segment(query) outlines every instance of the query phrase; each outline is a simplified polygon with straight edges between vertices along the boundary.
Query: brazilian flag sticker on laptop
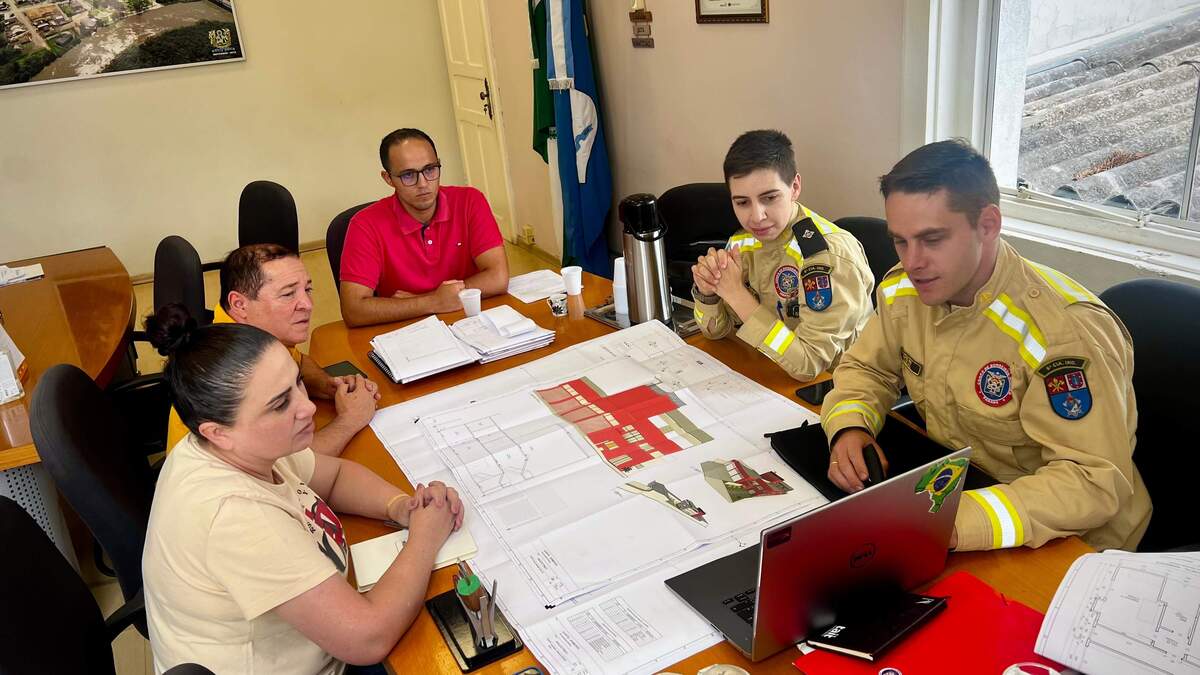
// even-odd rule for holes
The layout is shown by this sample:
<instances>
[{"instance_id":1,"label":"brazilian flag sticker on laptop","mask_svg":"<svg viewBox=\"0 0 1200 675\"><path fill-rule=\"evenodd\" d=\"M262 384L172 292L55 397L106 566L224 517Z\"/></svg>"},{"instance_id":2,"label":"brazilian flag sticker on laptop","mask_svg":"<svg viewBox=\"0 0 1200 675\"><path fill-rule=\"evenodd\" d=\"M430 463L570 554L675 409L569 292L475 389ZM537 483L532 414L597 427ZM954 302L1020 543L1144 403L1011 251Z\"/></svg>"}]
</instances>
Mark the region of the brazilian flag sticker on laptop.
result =
<instances>
[{"instance_id":1,"label":"brazilian flag sticker on laptop","mask_svg":"<svg viewBox=\"0 0 1200 675\"><path fill-rule=\"evenodd\" d=\"M962 478L969 461L964 458L943 460L932 466L916 484L914 490L914 494L928 492L931 503L929 513L938 513L946 496L952 493Z\"/></svg>"}]
</instances>

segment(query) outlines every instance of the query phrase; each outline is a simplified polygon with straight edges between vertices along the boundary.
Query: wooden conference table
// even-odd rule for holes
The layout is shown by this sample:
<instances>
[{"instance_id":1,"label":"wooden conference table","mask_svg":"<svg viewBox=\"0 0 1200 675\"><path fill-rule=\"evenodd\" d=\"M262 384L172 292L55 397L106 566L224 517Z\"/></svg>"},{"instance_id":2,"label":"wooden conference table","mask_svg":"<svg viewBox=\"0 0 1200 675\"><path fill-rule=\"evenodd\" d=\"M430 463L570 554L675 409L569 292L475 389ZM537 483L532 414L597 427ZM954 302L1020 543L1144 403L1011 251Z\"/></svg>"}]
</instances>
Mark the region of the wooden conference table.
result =
<instances>
[{"instance_id":1,"label":"wooden conference table","mask_svg":"<svg viewBox=\"0 0 1200 675\"><path fill-rule=\"evenodd\" d=\"M341 322L323 325L312 333L310 355L323 366L348 359L381 385L380 409L544 357L552 352L612 332L611 328L589 318L571 319L554 317L545 302L525 305L507 295L484 300L484 308L509 303L540 325L557 331L556 341L548 347L484 365L474 365L442 373L404 386L391 383L366 358L371 337L403 324L350 329ZM1035 550L1022 548L997 551L950 554L945 574L965 569L1012 598L1044 612L1069 565L1079 556L1092 550L1080 538L1061 539ZM394 673L457 673L461 672L427 611L421 613L387 658L387 667ZM735 339L711 341L698 334L686 340L761 385L793 399L797 383L757 351ZM672 666L666 670L689 675L713 663L732 663L755 673L797 673L791 663L799 653L790 649L754 665L724 641ZM365 465L392 482L411 491L412 487L374 433L359 433L342 456ZM347 515L343 520L349 542L355 543L390 531L378 521ZM476 672L491 674L510 674L537 663L528 648ZM612 293L610 281L585 274L584 299L587 307L598 305ZM453 570L446 568L433 573L427 598L451 589ZM332 406L322 401L318 409L318 426L332 418ZM461 312L442 316L448 323L462 317Z\"/></svg>"},{"instance_id":2,"label":"wooden conference table","mask_svg":"<svg viewBox=\"0 0 1200 675\"><path fill-rule=\"evenodd\" d=\"M41 461L34 448L29 425L29 404L38 380L47 369L59 363L70 363L80 367L102 387L111 380L126 352L134 306L134 296L129 274L115 254L106 246L5 263L11 267L40 263L45 273L43 278L0 287L0 310L3 314L6 330L26 358L29 373L23 383L25 397L0 406L0 471Z\"/></svg>"}]
</instances>

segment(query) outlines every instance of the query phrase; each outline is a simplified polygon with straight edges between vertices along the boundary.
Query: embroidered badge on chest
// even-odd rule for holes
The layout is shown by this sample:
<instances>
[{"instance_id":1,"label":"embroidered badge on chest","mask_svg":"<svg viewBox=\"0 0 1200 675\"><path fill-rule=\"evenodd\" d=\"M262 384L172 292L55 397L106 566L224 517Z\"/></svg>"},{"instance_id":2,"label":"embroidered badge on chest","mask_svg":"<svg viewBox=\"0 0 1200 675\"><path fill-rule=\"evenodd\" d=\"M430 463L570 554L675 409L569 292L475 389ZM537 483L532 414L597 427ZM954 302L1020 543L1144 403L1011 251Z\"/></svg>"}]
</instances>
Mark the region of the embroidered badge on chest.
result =
<instances>
[{"instance_id":1,"label":"embroidered badge on chest","mask_svg":"<svg viewBox=\"0 0 1200 675\"><path fill-rule=\"evenodd\" d=\"M991 407L1000 407L1012 400L1012 376L1010 368L1007 364L1001 361L991 361L986 364L978 371L975 381L975 391L982 402Z\"/></svg>"},{"instance_id":2,"label":"embroidered badge on chest","mask_svg":"<svg viewBox=\"0 0 1200 675\"><path fill-rule=\"evenodd\" d=\"M805 302L808 307L815 311L825 311L832 303L832 290L830 276L831 266L818 264L805 267L801 274L804 291Z\"/></svg>"},{"instance_id":3,"label":"embroidered badge on chest","mask_svg":"<svg viewBox=\"0 0 1200 675\"><path fill-rule=\"evenodd\" d=\"M1043 377L1050 404L1055 413L1067 420L1075 420L1086 416L1092 407L1092 399L1084 371L1087 361L1079 357L1065 357L1051 360L1036 372Z\"/></svg>"},{"instance_id":4,"label":"embroidered badge on chest","mask_svg":"<svg viewBox=\"0 0 1200 675\"><path fill-rule=\"evenodd\" d=\"M784 300L798 296L799 276L798 270L795 266L789 265L784 265L777 269L774 276L774 285L777 295Z\"/></svg>"},{"instance_id":5,"label":"embroidered badge on chest","mask_svg":"<svg viewBox=\"0 0 1200 675\"><path fill-rule=\"evenodd\" d=\"M905 367L916 376L921 376L923 369L923 365L917 361L905 350L901 347L900 354L901 360Z\"/></svg>"}]
</instances>

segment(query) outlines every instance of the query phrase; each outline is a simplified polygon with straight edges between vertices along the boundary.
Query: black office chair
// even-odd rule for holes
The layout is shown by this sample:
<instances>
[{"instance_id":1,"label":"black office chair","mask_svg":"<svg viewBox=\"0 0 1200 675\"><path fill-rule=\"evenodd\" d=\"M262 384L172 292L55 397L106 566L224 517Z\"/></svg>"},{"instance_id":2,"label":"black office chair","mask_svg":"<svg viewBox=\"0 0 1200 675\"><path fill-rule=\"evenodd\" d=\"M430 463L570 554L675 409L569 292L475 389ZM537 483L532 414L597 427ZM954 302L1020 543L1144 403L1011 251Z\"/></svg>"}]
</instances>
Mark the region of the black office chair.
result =
<instances>
[{"instance_id":1,"label":"black office chair","mask_svg":"<svg viewBox=\"0 0 1200 675\"><path fill-rule=\"evenodd\" d=\"M154 265L153 306L155 311L167 304L176 303L183 305L201 326L211 324L214 313L205 307L204 268L195 249L184 237L172 235L163 239L156 248ZM140 448L143 456L153 455L166 451L167 419L170 405L169 396L160 372L115 380L107 390L115 405L126 414L124 418L130 421L128 430L131 444ZM131 331L131 342L147 342L144 331ZM99 570L110 575L112 571L99 556L96 561Z\"/></svg>"},{"instance_id":2,"label":"black office chair","mask_svg":"<svg viewBox=\"0 0 1200 675\"><path fill-rule=\"evenodd\" d=\"M49 471L59 491L81 518L110 559L127 603L142 590L142 553L154 487L151 471L144 455L128 442L126 421L90 377L75 365L59 364L44 372L33 393L30 410L30 428L44 467ZM135 620L139 631L147 637L144 614Z\"/></svg>"},{"instance_id":3,"label":"black office chair","mask_svg":"<svg viewBox=\"0 0 1200 675\"><path fill-rule=\"evenodd\" d=\"M1197 337L1200 333L1200 288L1159 279L1146 278L1123 282L1104 291L1100 297L1124 322L1133 339L1135 368L1132 379L1137 399L1138 421L1134 459L1153 501L1153 515L1147 531L1139 546L1139 551L1159 551L1200 543L1200 532L1196 525L1191 497L1200 463L1187 440L1183 423L1200 410L1200 394L1188 384L1200 381L1200 363L1194 354Z\"/></svg>"},{"instance_id":4,"label":"black office chair","mask_svg":"<svg viewBox=\"0 0 1200 675\"><path fill-rule=\"evenodd\" d=\"M837 226L848 231L855 236L863 246L869 266L875 278L876 288L886 273L899 262L893 241L887 230L886 220L870 217L851 217L841 218L834 221ZM874 290L872 288L872 303L876 301Z\"/></svg>"},{"instance_id":5,"label":"black office chair","mask_svg":"<svg viewBox=\"0 0 1200 675\"><path fill-rule=\"evenodd\" d=\"M5 646L0 652L0 671L11 674L74 673L115 673L110 643L131 624L142 610L142 599L139 593L135 602L127 603L106 620L87 586L30 515L11 499L0 496L0 531L7 553L0 557L0 576L4 581L4 611L0 613L0 630Z\"/></svg>"},{"instance_id":6,"label":"black office chair","mask_svg":"<svg viewBox=\"0 0 1200 675\"><path fill-rule=\"evenodd\" d=\"M4 579L5 612L0 613L0 630L5 647L0 653L0 672L12 675L41 675L45 673L69 673L115 675L111 644L143 611L144 605L141 593L104 619L91 591L28 513L8 497L0 497L0 535L9 551L20 553L0 556L0 578ZM213 675L211 670L195 664L181 664L166 671L165 675Z\"/></svg>"},{"instance_id":7,"label":"black office chair","mask_svg":"<svg viewBox=\"0 0 1200 675\"><path fill-rule=\"evenodd\" d=\"M659 217L667 227L664 243L668 281L674 296L690 298L693 281L691 269L698 257L705 254L710 247L721 250L729 239L741 226L733 210L728 188L725 183L693 183L673 187L662 194L657 200Z\"/></svg>"},{"instance_id":8,"label":"black office chair","mask_svg":"<svg viewBox=\"0 0 1200 675\"><path fill-rule=\"evenodd\" d=\"M293 196L284 186L270 181L260 180L247 184L240 195L238 214L238 235L239 247L253 244L266 243L278 244L294 252L299 252L299 235L297 210Z\"/></svg>"},{"instance_id":9,"label":"black office chair","mask_svg":"<svg viewBox=\"0 0 1200 675\"><path fill-rule=\"evenodd\" d=\"M327 230L326 239L326 253L336 288L340 289L340 262L346 234L350 222L354 215L374 202L367 202L345 210L333 218Z\"/></svg>"},{"instance_id":10,"label":"black office chair","mask_svg":"<svg viewBox=\"0 0 1200 675\"><path fill-rule=\"evenodd\" d=\"M155 311L167 304L176 303L183 305L201 326L211 324L214 313L206 308L203 272L205 271L195 248L185 239L177 235L172 235L162 239L156 250L154 265L153 304Z\"/></svg>"}]
</instances>

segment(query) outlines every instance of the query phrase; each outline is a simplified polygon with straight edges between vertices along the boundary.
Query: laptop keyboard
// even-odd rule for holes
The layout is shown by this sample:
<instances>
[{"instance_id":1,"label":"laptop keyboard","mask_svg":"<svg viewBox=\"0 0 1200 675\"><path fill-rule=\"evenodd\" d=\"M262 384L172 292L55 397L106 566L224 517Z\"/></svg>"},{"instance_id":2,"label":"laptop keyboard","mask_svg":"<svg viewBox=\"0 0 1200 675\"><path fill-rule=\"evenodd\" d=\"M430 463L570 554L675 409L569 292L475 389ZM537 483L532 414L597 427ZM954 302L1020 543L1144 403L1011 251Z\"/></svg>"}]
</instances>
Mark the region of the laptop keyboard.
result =
<instances>
[{"instance_id":1,"label":"laptop keyboard","mask_svg":"<svg viewBox=\"0 0 1200 675\"><path fill-rule=\"evenodd\" d=\"M728 609L736 614L748 624L752 624L755 610L755 598L757 591L757 587L752 587L742 592L724 599L722 602Z\"/></svg>"}]
</instances>

